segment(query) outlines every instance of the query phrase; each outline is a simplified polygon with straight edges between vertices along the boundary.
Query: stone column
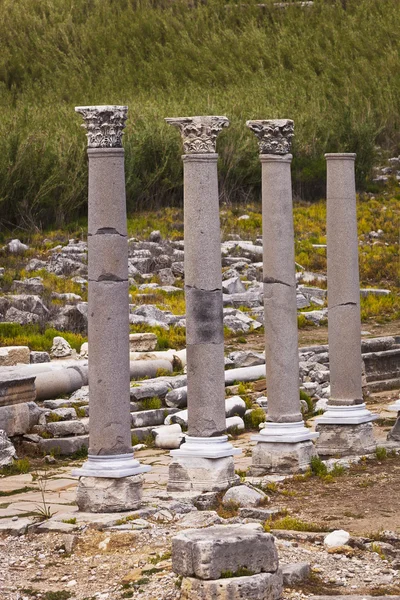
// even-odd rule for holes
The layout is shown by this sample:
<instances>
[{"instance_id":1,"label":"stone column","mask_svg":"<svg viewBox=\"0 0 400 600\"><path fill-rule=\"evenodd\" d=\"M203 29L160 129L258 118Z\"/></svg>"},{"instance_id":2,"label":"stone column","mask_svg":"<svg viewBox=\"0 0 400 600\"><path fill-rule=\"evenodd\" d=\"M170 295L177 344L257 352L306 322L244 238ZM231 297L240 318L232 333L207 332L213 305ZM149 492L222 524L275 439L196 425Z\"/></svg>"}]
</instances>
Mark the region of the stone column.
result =
<instances>
[{"instance_id":1,"label":"stone column","mask_svg":"<svg viewBox=\"0 0 400 600\"><path fill-rule=\"evenodd\" d=\"M168 489L176 491L192 490L209 491L226 489L235 479L233 455L238 453L227 440L225 410L224 351L221 249L217 168L216 139L221 129L229 124L227 117L209 116L166 119L168 123L178 128L183 138L184 188L185 282L186 313L188 432L180 449L170 451L173 459L170 465Z\"/></svg>"},{"instance_id":2,"label":"stone column","mask_svg":"<svg viewBox=\"0 0 400 600\"><path fill-rule=\"evenodd\" d=\"M87 462L73 473L80 476L77 494L77 504L81 510L97 512L130 510L139 507L142 490L142 473L150 469L134 459L131 442L130 419L129 316L128 281L128 253L125 192L124 157L122 137L127 115L127 106L95 106L90 107L76 107L76 111L83 115L88 141L89 173L88 214L88 337L90 353L89 364L90 415L89 450Z\"/></svg>"},{"instance_id":3,"label":"stone column","mask_svg":"<svg viewBox=\"0 0 400 600\"><path fill-rule=\"evenodd\" d=\"M294 233L291 178L291 143L294 125L292 120L259 120L246 123L258 138L262 168L263 267L267 389L268 401L268 415L264 428L253 439L258 442L253 451L251 472L256 476L271 472L295 471L309 467L311 457L316 454L312 440L318 436L305 427L301 412L299 385L299 364L294 244Z\"/></svg>"},{"instance_id":4,"label":"stone column","mask_svg":"<svg viewBox=\"0 0 400 600\"><path fill-rule=\"evenodd\" d=\"M362 371L360 297L355 178L355 154L326 154L327 166L327 269L328 291L328 328L331 396L328 405L328 409L323 416L317 419L317 431L321 432L317 445L318 453L323 456L362 454L373 452L376 446L373 435L372 421L376 418L367 410L363 400L362 387Z\"/></svg>"}]
</instances>

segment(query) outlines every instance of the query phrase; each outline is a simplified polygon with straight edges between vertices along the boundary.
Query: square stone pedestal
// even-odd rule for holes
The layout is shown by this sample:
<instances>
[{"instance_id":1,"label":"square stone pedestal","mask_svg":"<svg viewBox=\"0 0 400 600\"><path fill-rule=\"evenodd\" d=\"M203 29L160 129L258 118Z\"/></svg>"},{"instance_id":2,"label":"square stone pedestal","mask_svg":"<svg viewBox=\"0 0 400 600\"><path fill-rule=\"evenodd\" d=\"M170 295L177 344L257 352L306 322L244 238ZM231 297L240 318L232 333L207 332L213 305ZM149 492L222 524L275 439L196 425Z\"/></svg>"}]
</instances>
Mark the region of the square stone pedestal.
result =
<instances>
[{"instance_id":1,"label":"square stone pedestal","mask_svg":"<svg viewBox=\"0 0 400 600\"><path fill-rule=\"evenodd\" d=\"M78 485L76 499L77 504L80 511L97 513L108 512L120 512L139 509L142 500L143 478L140 474L121 478L91 477L81 477Z\"/></svg>"},{"instance_id":2,"label":"square stone pedestal","mask_svg":"<svg viewBox=\"0 0 400 600\"><path fill-rule=\"evenodd\" d=\"M241 449L236 449L229 443L227 435L207 438L186 435L184 444L178 449L171 451L172 461L169 467L169 476L167 490L176 492L189 491L208 492L225 490L240 480L235 473L233 456L241 453Z\"/></svg>"},{"instance_id":3,"label":"square stone pedestal","mask_svg":"<svg viewBox=\"0 0 400 600\"><path fill-rule=\"evenodd\" d=\"M348 405L330 405L328 402L328 410L320 417L316 418L316 431L320 434L316 445L318 454L322 458L327 457L356 456L374 453L376 448L376 442L374 438L372 422L378 418L367 409L364 403Z\"/></svg>"},{"instance_id":4,"label":"square stone pedestal","mask_svg":"<svg viewBox=\"0 0 400 600\"><path fill-rule=\"evenodd\" d=\"M206 458L194 456L175 456L169 467L169 476L167 490L173 492L191 491L204 492L223 491L239 481L239 477L235 473L234 462L232 456L217 458Z\"/></svg>"},{"instance_id":5,"label":"square stone pedestal","mask_svg":"<svg viewBox=\"0 0 400 600\"><path fill-rule=\"evenodd\" d=\"M357 425L331 424L317 424L316 429L320 434L316 445L318 454L322 458L353 456L371 454L375 452L376 448L376 443L373 432L373 424L370 422Z\"/></svg>"},{"instance_id":6,"label":"square stone pedestal","mask_svg":"<svg viewBox=\"0 0 400 600\"><path fill-rule=\"evenodd\" d=\"M249 472L253 476L261 476L273 473L293 473L305 471L309 468L312 457L316 456L316 450L313 442L309 440L304 442L291 443L269 442L259 441L253 450L252 457L252 465Z\"/></svg>"}]
</instances>

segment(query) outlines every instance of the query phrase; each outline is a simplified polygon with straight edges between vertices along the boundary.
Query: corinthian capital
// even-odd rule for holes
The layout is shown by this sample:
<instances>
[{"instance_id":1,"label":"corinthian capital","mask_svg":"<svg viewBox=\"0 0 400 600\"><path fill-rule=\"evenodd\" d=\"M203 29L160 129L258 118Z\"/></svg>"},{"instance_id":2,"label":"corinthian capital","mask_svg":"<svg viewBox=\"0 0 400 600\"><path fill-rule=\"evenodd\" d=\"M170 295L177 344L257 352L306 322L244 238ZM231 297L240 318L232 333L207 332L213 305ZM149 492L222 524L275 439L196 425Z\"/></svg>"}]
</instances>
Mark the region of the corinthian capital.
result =
<instances>
[{"instance_id":1,"label":"corinthian capital","mask_svg":"<svg viewBox=\"0 0 400 600\"><path fill-rule=\"evenodd\" d=\"M88 148L118 148L122 147L122 139L123 131L127 117L128 106L117 106L107 105L105 106L97 106L75 107L75 111L83 115L85 123L81 126L87 129Z\"/></svg>"},{"instance_id":2,"label":"corinthian capital","mask_svg":"<svg viewBox=\"0 0 400 600\"><path fill-rule=\"evenodd\" d=\"M279 119L275 120L257 120L247 121L246 125L254 132L258 139L260 154L271 154L284 155L290 153L291 149L292 139L294 136L294 124L293 120L285 119Z\"/></svg>"},{"instance_id":3,"label":"corinthian capital","mask_svg":"<svg viewBox=\"0 0 400 600\"><path fill-rule=\"evenodd\" d=\"M165 121L179 129L183 140L183 145L185 154L216 153L216 138L222 129L229 126L229 120L224 116L196 116L194 117L170 118L166 118Z\"/></svg>"}]
</instances>

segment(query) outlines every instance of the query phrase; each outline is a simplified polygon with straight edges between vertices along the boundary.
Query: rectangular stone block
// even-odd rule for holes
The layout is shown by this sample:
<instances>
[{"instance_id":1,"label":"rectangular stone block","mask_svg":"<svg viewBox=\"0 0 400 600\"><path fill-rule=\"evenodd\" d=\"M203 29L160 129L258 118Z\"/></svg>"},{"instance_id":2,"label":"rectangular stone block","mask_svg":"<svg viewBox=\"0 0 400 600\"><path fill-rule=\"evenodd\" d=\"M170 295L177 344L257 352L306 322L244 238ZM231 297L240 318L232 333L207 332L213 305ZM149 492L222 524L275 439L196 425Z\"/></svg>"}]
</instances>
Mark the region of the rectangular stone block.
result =
<instances>
[{"instance_id":1,"label":"rectangular stone block","mask_svg":"<svg viewBox=\"0 0 400 600\"><path fill-rule=\"evenodd\" d=\"M219 579L221 575L228 572L235 573L244 568L253 573L275 573L278 568L278 556L273 536L263 531L261 525L232 525L216 526L205 529L191 530L180 533L172 539L172 568L178 574L187 577L194 577L205 580L211 580Z\"/></svg>"},{"instance_id":2,"label":"rectangular stone block","mask_svg":"<svg viewBox=\"0 0 400 600\"><path fill-rule=\"evenodd\" d=\"M36 397L35 380L35 376L20 376L16 373L2 372L0 375L0 407L29 402L30 401L34 401Z\"/></svg>"},{"instance_id":3,"label":"rectangular stone block","mask_svg":"<svg viewBox=\"0 0 400 600\"><path fill-rule=\"evenodd\" d=\"M193 288L186 286L185 290L186 300L186 336L187 344L220 344L224 342L223 319L223 313L222 290L216 290L210 291Z\"/></svg>"},{"instance_id":4,"label":"rectangular stone block","mask_svg":"<svg viewBox=\"0 0 400 600\"><path fill-rule=\"evenodd\" d=\"M29 347L25 346L8 346L6 347L0 347L0 366L13 366L19 364L30 364L30 352Z\"/></svg>"}]
</instances>

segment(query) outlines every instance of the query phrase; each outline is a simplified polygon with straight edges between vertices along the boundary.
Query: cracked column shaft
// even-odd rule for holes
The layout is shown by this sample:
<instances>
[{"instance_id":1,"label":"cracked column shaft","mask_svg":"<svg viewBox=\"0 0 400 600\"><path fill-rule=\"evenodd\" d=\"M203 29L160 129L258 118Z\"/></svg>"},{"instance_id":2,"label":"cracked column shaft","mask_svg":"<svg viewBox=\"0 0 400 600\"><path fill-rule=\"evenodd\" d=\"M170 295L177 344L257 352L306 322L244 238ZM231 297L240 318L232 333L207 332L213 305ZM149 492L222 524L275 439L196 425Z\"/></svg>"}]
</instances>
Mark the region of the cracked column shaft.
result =
<instances>
[{"instance_id":1,"label":"cracked column shaft","mask_svg":"<svg viewBox=\"0 0 400 600\"><path fill-rule=\"evenodd\" d=\"M279 156L262 154L260 158L262 165L262 209L263 231L263 271L266 361L268 405L268 420L276 422L297 422L302 420L299 395L299 367L294 245L294 234L291 183L291 154Z\"/></svg>"},{"instance_id":2,"label":"cracked column shaft","mask_svg":"<svg viewBox=\"0 0 400 600\"><path fill-rule=\"evenodd\" d=\"M130 418L129 313L128 278L128 253L124 161L124 151L122 147L122 137L127 115L127 106L92 106L75 108L83 117L88 140L89 176L88 207L88 321L90 416L88 461L73 473L81 476L76 497L79 508L95 512L127 510L140 505L142 480L139 474L150 469L141 465L134 459L131 441Z\"/></svg>"},{"instance_id":3,"label":"cracked column shaft","mask_svg":"<svg viewBox=\"0 0 400 600\"><path fill-rule=\"evenodd\" d=\"M327 267L328 289L328 327L331 395L329 403L333 405L351 405L363 403L362 386L361 324L360 311L360 298L356 204L355 175L354 165L356 154L326 154L327 166Z\"/></svg>"},{"instance_id":4,"label":"cracked column shaft","mask_svg":"<svg viewBox=\"0 0 400 600\"><path fill-rule=\"evenodd\" d=\"M224 347L221 248L217 165L218 156L215 151L217 134L230 123L226 117L206 116L165 119L168 123L178 128L183 138L184 190L185 284L186 313L188 433L180 450L174 450L170 453L174 458L170 465L168 489L174 491L195 489L206 491L225 489L235 479L232 455L238 452L227 441L226 430L224 365Z\"/></svg>"}]
</instances>

